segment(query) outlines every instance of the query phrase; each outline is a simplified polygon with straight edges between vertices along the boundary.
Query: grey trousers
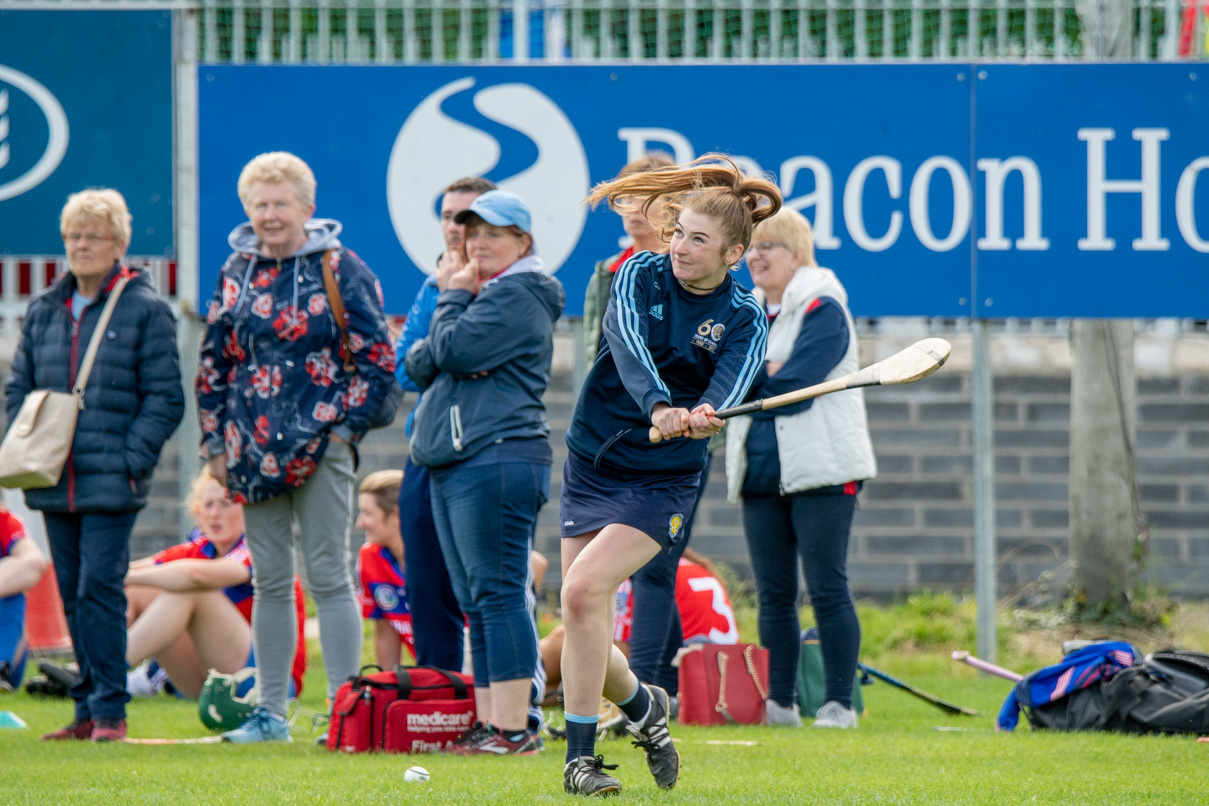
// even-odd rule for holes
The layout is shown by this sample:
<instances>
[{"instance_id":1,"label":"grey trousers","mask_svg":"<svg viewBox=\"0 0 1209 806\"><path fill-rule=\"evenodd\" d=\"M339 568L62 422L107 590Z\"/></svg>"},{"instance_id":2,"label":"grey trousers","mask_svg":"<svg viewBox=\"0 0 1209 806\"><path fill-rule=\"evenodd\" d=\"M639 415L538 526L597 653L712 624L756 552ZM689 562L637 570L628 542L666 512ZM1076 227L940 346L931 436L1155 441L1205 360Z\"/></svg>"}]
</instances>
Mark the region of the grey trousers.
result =
<instances>
[{"instance_id":1,"label":"grey trousers","mask_svg":"<svg viewBox=\"0 0 1209 806\"><path fill-rule=\"evenodd\" d=\"M349 573L348 548L354 479L351 449L346 443L332 441L314 473L302 487L269 500L244 506L246 537L252 556L255 594L252 625L260 704L275 715L286 716L289 679L296 647L297 635L293 582L296 572L294 561L295 527L298 531L297 545L305 563L308 587L316 605L329 697L334 697L336 688L359 669L362 638L361 623Z\"/></svg>"}]
</instances>

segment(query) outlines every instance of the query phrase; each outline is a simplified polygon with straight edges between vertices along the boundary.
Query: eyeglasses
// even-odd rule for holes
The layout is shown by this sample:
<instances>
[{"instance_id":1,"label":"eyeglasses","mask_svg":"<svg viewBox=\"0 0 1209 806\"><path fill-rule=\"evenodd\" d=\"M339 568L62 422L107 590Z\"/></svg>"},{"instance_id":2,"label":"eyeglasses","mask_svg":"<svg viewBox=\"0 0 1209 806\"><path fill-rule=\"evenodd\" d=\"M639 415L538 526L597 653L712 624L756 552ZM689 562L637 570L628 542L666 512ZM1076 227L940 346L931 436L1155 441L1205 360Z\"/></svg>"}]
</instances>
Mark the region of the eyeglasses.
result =
<instances>
[{"instance_id":1,"label":"eyeglasses","mask_svg":"<svg viewBox=\"0 0 1209 806\"><path fill-rule=\"evenodd\" d=\"M787 245L781 242L769 241L763 241L765 242L753 243L749 248L749 253L761 252L766 253L777 247L782 247L788 249Z\"/></svg>"},{"instance_id":2,"label":"eyeglasses","mask_svg":"<svg viewBox=\"0 0 1209 806\"><path fill-rule=\"evenodd\" d=\"M82 240L91 245L96 245L105 241L110 241L115 239L112 235L104 235L93 233L88 233L84 234L78 233L67 233L61 237L64 243L70 243Z\"/></svg>"}]
</instances>

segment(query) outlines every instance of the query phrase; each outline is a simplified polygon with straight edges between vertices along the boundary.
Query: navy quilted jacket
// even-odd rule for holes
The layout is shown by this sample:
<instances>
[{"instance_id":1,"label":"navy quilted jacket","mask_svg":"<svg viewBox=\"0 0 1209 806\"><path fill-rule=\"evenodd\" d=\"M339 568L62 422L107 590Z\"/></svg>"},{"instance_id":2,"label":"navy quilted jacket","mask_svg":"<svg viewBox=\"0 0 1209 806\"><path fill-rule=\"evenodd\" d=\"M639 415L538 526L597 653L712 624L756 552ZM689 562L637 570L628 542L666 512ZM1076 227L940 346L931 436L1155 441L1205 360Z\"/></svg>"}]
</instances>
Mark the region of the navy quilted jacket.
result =
<instances>
[{"instance_id":1,"label":"navy quilted jacket","mask_svg":"<svg viewBox=\"0 0 1209 806\"><path fill-rule=\"evenodd\" d=\"M80 412L71 454L57 487L25 491L26 502L31 508L51 512L121 512L141 509L146 503L151 484L150 479L163 446L180 423L185 410L173 315L168 305L154 291L146 275L117 265L104 282L102 292L83 312L77 325L68 306L76 287L75 277L68 272L29 305L5 390L7 421L12 424L27 393L37 388L69 392L75 380L75 369L83 357L110 291L122 271L131 277L119 300L103 338L85 392L85 408Z\"/></svg>"},{"instance_id":2,"label":"navy quilted jacket","mask_svg":"<svg viewBox=\"0 0 1209 806\"><path fill-rule=\"evenodd\" d=\"M240 503L265 501L303 485L318 466L332 432L355 444L368 429L371 416L380 408L394 380L395 354L383 310L380 284L368 267L338 241L339 223L317 218L307 223L308 242L293 256L282 260L261 254L249 223L234 229L228 241L235 250L222 268L202 341L196 386L204 454L211 457L225 453L232 499ZM321 266L328 253L345 310L353 372L346 372L341 332L328 303Z\"/></svg>"}]
</instances>

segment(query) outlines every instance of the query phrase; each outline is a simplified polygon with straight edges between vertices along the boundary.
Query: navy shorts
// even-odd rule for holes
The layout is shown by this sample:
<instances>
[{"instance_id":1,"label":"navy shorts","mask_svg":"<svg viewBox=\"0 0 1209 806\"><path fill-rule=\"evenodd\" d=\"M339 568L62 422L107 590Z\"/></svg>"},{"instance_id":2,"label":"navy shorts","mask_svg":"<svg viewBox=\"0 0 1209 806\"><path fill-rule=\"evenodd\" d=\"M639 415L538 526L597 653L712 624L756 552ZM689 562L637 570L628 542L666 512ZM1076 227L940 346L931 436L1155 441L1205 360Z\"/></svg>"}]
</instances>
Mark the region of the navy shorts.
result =
<instances>
[{"instance_id":1,"label":"navy shorts","mask_svg":"<svg viewBox=\"0 0 1209 806\"><path fill-rule=\"evenodd\" d=\"M569 454L563 468L560 498L561 535L565 538L579 536L602 528L610 524L623 524L639 530L651 537L666 551L682 537L684 521L692 511L698 492L700 473L663 476L653 476L599 471L590 463Z\"/></svg>"}]
</instances>

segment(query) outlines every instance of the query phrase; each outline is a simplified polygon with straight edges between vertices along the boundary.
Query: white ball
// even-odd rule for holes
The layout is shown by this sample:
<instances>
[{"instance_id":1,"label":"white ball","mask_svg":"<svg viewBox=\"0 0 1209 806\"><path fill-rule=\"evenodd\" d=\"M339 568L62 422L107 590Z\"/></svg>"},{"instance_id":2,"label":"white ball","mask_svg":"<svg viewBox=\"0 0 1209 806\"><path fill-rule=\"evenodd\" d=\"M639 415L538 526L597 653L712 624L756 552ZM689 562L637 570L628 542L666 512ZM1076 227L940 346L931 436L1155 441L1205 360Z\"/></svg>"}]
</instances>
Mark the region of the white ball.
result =
<instances>
[{"instance_id":1,"label":"white ball","mask_svg":"<svg viewBox=\"0 0 1209 806\"><path fill-rule=\"evenodd\" d=\"M429 772L424 768L420 766L411 766L404 772L404 781L409 782L427 782L430 778Z\"/></svg>"}]
</instances>

